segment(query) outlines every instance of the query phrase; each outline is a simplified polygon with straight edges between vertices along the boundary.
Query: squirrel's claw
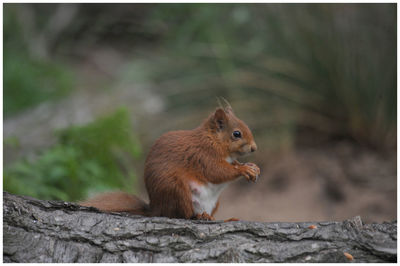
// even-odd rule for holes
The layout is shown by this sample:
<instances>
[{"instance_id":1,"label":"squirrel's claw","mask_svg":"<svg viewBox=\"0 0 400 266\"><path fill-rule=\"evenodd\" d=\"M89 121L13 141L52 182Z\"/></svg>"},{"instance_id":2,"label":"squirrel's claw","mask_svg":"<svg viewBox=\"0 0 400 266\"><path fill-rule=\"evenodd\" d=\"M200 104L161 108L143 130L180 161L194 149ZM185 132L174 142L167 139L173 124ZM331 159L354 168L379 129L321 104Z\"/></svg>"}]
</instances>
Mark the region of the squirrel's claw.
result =
<instances>
[{"instance_id":1,"label":"squirrel's claw","mask_svg":"<svg viewBox=\"0 0 400 266\"><path fill-rule=\"evenodd\" d=\"M213 221L215 220L215 218L207 213L208 212L203 212L202 214L198 214L196 215L196 219L200 220Z\"/></svg>"}]
</instances>

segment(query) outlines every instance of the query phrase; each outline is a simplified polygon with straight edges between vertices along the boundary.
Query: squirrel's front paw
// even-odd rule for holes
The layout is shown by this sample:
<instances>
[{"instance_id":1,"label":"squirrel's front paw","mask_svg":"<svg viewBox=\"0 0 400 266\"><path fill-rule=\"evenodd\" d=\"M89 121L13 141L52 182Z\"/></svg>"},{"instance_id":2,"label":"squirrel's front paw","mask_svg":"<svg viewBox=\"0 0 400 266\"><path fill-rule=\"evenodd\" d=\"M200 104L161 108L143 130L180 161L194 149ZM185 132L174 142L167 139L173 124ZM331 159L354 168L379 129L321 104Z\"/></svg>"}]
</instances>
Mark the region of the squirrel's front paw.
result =
<instances>
[{"instance_id":1,"label":"squirrel's front paw","mask_svg":"<svg viewBox=\"0 0 400 266\"><path fill-rule=\"evenodd\" d=\"M249 181L251 181L256 182L260 174L260 170L258 166L253 163L246 163L240 167L244 168L242 173L245 178Z\"/></svg>"}]
</instances>

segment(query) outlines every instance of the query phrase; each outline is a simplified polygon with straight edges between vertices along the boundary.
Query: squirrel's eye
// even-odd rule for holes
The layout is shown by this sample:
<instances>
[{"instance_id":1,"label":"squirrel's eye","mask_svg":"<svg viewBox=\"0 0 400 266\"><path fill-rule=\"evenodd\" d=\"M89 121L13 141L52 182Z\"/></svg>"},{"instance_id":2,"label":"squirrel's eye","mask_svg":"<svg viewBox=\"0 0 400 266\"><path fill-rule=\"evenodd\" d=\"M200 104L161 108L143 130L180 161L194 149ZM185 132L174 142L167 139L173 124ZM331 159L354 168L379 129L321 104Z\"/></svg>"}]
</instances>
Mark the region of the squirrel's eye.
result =
<instances>
[{"instance_id":1,"label":"squirrel's eye","mask_svg":"<svg viewBox=\"0 0 400 266\"><path fill-rule=\"evenodd\" d=\"M239 131L234 131L232 134L234 138L241 138L241 132Z\"/></svg>"}]
</instances>

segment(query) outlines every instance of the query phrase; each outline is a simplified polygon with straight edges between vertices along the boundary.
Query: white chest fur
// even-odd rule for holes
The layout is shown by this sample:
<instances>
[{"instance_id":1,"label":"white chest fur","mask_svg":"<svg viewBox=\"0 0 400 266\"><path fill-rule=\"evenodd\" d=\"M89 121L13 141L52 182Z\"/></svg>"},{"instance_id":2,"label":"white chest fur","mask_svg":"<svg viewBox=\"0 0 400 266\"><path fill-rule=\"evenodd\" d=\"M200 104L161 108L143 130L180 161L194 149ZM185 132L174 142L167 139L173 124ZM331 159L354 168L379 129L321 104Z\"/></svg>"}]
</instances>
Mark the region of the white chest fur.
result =
<instances>
[{"instance_id":1,"label":"white chest fur","mask_svg":"<svg viewBox=\"0 0 400 266\"><path fill-rule=\"evenodd\" d=\"M192 201L193 207L195 214L201 214L205 212L211 215L212 211L216 205L216 203L222 190L228 185L228 183L218 184L207 183L206 185L199 184L193 181L190 185L192 193Z\"/></svg>"}]
</instances>

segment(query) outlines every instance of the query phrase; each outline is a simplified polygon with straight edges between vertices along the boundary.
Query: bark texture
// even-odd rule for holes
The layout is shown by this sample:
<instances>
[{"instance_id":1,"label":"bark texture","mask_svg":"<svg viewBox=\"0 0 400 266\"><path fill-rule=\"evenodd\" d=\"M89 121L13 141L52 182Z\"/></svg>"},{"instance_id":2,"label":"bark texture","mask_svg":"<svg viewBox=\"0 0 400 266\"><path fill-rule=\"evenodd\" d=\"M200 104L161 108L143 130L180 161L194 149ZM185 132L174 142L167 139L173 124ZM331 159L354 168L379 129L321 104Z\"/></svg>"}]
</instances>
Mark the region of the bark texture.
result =
<instances>
[{"instance_id":1,"label":"bark texture","mask_svg":"<svg viewBox=\"0 0 400 266\"><path fill-rule=\"evenodd\" d=\"M210 222L174 219L155 217L150 218L113 213L108 215L93 208L81 207L73 203L39 200L28 197L14 195L3 192L3 262L10 262L397 262L397 222L363 225L359 217L341 222L262 223L242 221L224 223L220 221Z\"/></svg>"}]
</instances>

